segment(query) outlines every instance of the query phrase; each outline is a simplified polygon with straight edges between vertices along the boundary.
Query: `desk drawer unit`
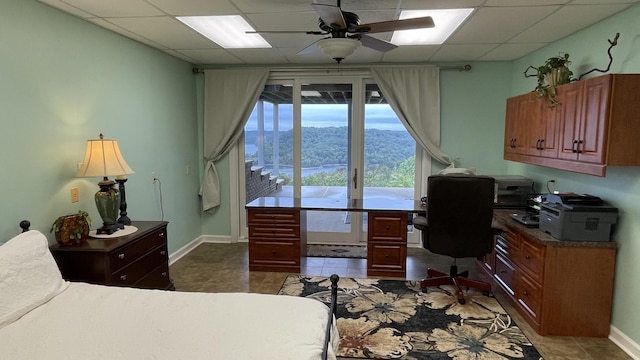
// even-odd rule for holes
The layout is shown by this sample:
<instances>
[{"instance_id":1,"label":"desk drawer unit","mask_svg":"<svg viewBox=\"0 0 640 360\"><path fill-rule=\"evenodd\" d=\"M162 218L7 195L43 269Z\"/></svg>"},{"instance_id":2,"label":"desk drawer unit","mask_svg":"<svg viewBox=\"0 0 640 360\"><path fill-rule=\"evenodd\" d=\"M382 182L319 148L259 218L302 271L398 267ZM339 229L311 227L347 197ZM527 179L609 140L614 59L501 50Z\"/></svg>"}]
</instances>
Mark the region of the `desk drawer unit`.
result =
<instances>
[{"instance_id":1,"label":"desk drawer unit","mask_svg":"<svg viewBox=\"0 0 640 360\"><path fill-rule=\"evenodd\" d=\"M266 209L248 209L249 253L249 270L254 271L269 271L300 272L301 257L306 255L306 235L304 230L306 223L306 213L296 210Z\"/></svg>"},{"instance_id":2,"label":"desk drawer unit","mask_svg":"<svg viewBox=\"0 0 640 360\"><path fill-rule=\"evenodd\" d=\"M368 212L368 236L367 275L374 276L406 277L407 229L407 212L385 211L383 212Z\"/></svg>"}]
</instances>

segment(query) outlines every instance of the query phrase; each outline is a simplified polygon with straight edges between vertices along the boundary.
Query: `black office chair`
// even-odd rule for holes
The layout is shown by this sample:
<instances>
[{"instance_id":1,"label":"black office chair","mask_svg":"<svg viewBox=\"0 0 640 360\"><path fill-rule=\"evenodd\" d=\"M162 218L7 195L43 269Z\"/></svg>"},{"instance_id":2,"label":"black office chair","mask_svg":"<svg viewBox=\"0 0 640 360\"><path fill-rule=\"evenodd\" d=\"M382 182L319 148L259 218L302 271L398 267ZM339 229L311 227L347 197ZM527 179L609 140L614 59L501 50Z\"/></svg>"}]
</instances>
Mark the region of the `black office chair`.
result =
<instances>
[{"instance_id":1,"label":"black office chair","mask_svg":"<svg viewBox=\"0 0 640 360\"><path fill-rule=\"evenodd\" d=\"M426 218L420 216L414 217L414 226L422 231L423 247L436 254L446 255L454 258L449 274L428 268L428 278L421 281L421 287L425 292L427 287L450 284L455 286L459 303L464 304L465 300L461 287L467 287L474 288L487 293L491 291L491 285L487 283L468 279L468 270L458 274L456 258L473 257L480 258L491 251L493 235L497 229L492 228L492 223L494 199L494 177L453 174L451 175L436 175L428 177Z\"/></svg>"}]
</instances>

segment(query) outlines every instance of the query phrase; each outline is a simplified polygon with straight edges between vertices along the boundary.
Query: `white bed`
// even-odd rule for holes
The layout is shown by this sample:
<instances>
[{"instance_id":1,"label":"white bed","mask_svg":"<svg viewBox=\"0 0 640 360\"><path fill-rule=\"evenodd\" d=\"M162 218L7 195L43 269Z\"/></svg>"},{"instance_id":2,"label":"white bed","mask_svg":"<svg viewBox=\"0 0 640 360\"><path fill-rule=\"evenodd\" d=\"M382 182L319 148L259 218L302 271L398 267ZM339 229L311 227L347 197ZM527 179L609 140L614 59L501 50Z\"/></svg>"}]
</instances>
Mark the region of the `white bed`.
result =
<instances>
[{"instance_id":1,"label":"white bed","mask_svg":"<svg viewBox=\"0 0 640 360\"><path fill-rule=\"evenodd\" d=\"M46 237L37 231L29 231L15 237L0 247L0 356L4 359L110 359L211 359L220 360L254 359L301 360L321 359L327 327L332 328L327 358L334 359L339 339L335 325L328 325L329 313L327 306L315 300L291 296L236 293L190 293L101 286L82 283L70 283L63 280L53 258L49 252Z\"/></svg>"}]
</instances>

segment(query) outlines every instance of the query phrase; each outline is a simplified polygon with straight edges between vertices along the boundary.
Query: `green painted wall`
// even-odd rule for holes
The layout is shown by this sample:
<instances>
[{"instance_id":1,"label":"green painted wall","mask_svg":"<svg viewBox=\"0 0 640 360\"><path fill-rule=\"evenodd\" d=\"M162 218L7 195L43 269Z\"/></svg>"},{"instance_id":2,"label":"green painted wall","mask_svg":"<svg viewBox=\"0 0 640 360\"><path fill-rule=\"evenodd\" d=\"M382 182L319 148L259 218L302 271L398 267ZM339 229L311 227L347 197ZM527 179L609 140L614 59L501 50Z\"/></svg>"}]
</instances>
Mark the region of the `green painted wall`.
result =
<instances>
[{"instance_id":1,"label":"green painted wall","mask_svg":"<svg viewBox=\"0 0 640 360\"><path fill-rule=\"evenodd\" d=\"M0 134L0 189L3 201L0 207L0 242L7 240L20 231L17 225L21 219L31 219L33 229L38 229L53 239L49 232L50 225L58 216L84 209L92 215L94 228L101 224L93 199L99 179L75 179L76 164L82 161L87 139L96 139L101 132L108 138L117 139L127 162L135 171L126 184L129 215L133 220L161 220L160 186L152 183L151 173L156 172L161 181L164 219L169 221L169 249L171 253L201 234L198 195L199 178L198 135L196 119L196 83L190 64L32 0L0 0L0 120L2 130ZM71 204L70 187L79 187L80 202ZM186 166L192 167L191 175L186 174Z\"/></svg>"},{"instance_id":2,"label":"green painted wall","mask_svg":"<svg viewBox=\"0 0 640 360\"><path fill-rule=\"evenodd\" d=\"M614 237L618 245L612 325L624 333L637 343L640 343L640 312L636 311L640 292L640 284L636 276L640 271L640 202L640 167L609 167L605 178L576 174L568 172L514 163L509 163L510 173L522 174L532 177L540 184L545 184L548 179L558 179L558 190L597 195L617 206L620 212L619 221ZM640 73L640 6L636 5L623 13L615 16L568 37L514 62L512 96L532 90L535 86L535 78L526 79L521 75L527 66L540 64L547 58L565 52L570 54L571 68L577 76L593 68L606 68L609 60L607 53L608 39L613 39L616 32L620 33L618 45L611 50L614 60L610 73ZM639 113L636 126L640 126L640 115Z\"/></svg>"}]
</instances>

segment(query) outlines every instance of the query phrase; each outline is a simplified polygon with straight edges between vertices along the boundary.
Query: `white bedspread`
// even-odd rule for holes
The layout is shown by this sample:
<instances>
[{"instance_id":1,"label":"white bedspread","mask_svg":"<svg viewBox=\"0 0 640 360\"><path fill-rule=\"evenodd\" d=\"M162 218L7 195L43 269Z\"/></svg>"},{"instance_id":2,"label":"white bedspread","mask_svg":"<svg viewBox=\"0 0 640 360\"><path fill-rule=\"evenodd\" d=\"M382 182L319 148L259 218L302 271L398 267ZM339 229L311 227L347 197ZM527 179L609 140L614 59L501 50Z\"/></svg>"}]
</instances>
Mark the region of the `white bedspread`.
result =
<instances>
[{"instance_id":1,"label":"white bedspread","mask_svg":"<svg viewBox=\"0 0 640 360\"><path fill-rule=\"evenodd\" d=\"M328 308L318 301L299 297L254 294L218 293L189 293L100 286L72 282L68 288L48 302L31 311L15 322L0 329L0 358L16 360L61 359L101 359L118 360L164 359L267 360L308 360L321 358ZM333 346L329 351L329 359L335 359L338 337L333 335Z\"/></svg>"}]
</instances>

